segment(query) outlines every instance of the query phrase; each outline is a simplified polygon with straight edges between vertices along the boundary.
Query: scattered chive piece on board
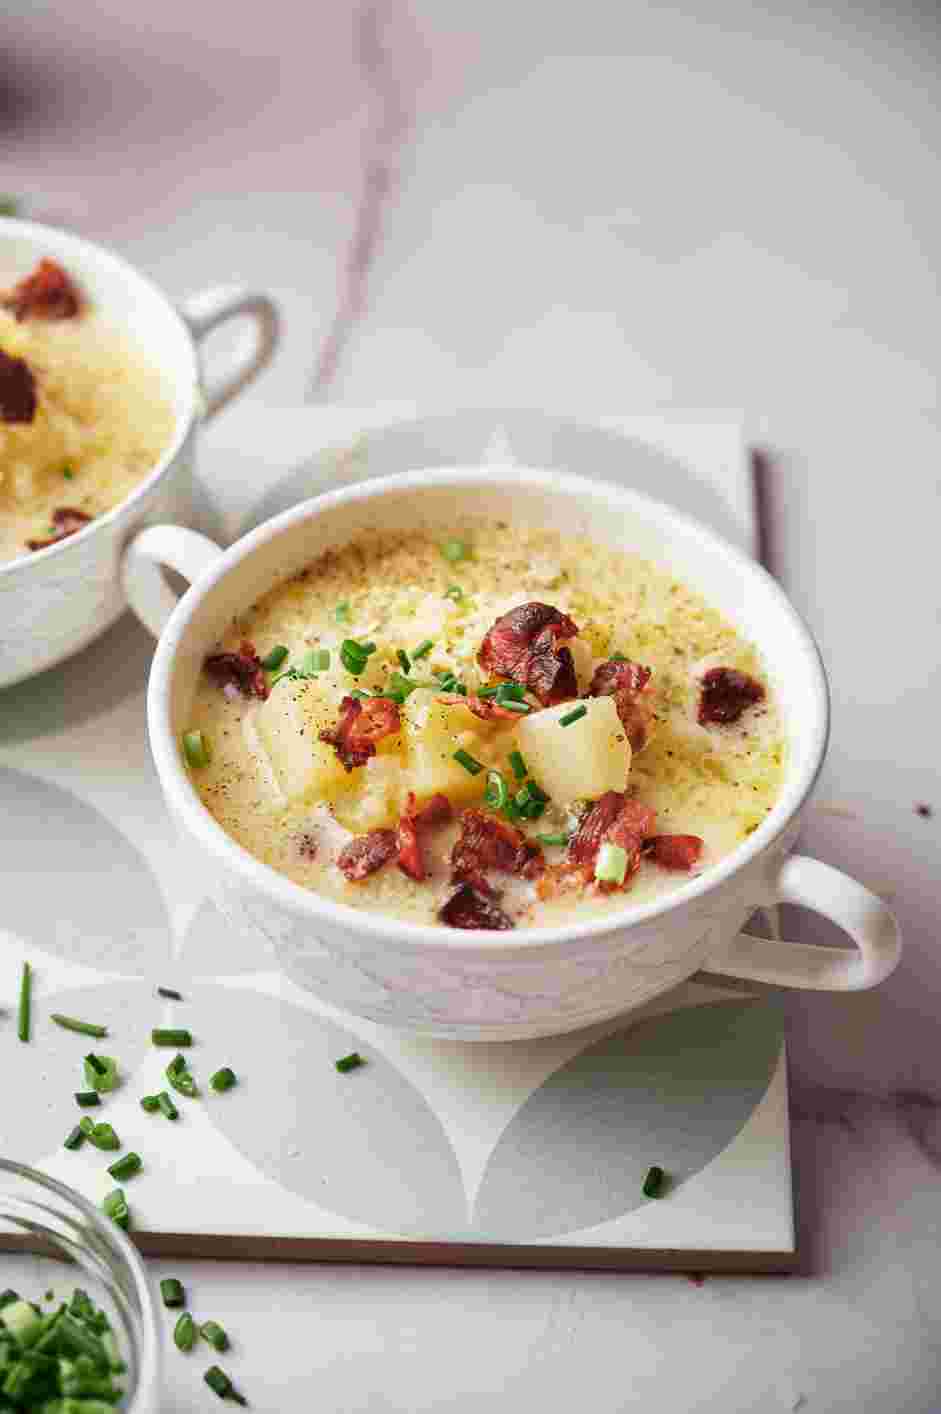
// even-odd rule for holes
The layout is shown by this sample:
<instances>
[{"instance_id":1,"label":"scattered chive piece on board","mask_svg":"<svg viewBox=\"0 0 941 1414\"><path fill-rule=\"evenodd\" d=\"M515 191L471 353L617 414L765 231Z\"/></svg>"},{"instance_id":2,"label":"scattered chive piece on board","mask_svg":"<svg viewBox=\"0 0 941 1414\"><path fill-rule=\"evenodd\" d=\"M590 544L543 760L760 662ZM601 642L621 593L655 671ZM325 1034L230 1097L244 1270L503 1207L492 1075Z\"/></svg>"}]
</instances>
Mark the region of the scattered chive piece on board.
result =
<instances>
[{"instance_id":1,"label":"scattered chive piece on board","mask_svg":"<svg viewBox=\"0 0 941 1414\"><path fill-rule=\"evenodd\" d=\"M202 769L209 765L211 758L211 751L208 739L201 730L190 730L182 734L182 743L183 753L187 763L192 769Z\"/></svg>"},{"instance_id":2,"label":"scattered chive piece on board","mask_svg":"<svg viewBox=\"0 0 941 1414\"><path fill-rule=\"evenodd\" d=\"M157 1095L143 1096L140 1101L141 1108L148 1113L156 1113L159 1109L159 1098Z\"/></svg>"},{"instance_id":3,"label":"scattered chive piece on board","mask_svg":"<svg viewBox=\"0 0 941 1414\"><path fill-rule=\"evenodd\" d=\"M223 1067L212 1075L210 1079L210 1085L213 1090L220 1093L227 1091L233 1087L237 1082L237 1078L231 1068L227 1067Z\"/></svg>"},{"instance_id":4,"label":"scattered chive piece on board","mask_svg":"<svg viewBox=\"0 0 941 1414\"><path fill-rule=\"evenodd\" d=\"M660 1167L655 1165L650 1167L642 1185L643 1196L650 1198L657 1198L663 1196L666 1177L664 1170Z\"/></svg>"},{"instance_id":5,"label":"scattered chive piece on board","mask_svg":"<svg viewBox=\"0 0 941 1414\"><path fill-rule=\"evenodd\" d=\"M185 1353L191 1351L196 1343L197 1335L196 1325L191 1315L187 1312L182 1312L175 1325L173 1335L174 1342L179 1350Z\"/></svg>"},{"instance_id":6,"label":"scattered chive piece on board","mask_svg":"<svg viewBox=\"0 0 941 1414\"><path fill-rule=\"evenodd\" d=\"M361 1055L357 1052L353 1052L346 1056L337 1060L335 1066L337 1071L344 1074L363 1066L365 1062Z\"/></svg>"},{"instance_id":7,"label":"scattered chive piece on board","mask_svg":"<svg viewBox=\"0 0 941 1414\"><path fill-rule=\"evenodd\" d=\"M116 1181L123 1182L139 1173L144 1166L138 1153L131 1151L126 1154L109 1166L107 1171Z\"/></svg>"},{"instance_id":8,"label":"scattered chive piece on board","mask_svg":"<svg viewBox=\"0 0 941 1414\"><path fill-rule=\"evenodd\" d=\"M80 1148L85 1141L87 1136L85 1131L80 1125L76 1125L71 1131L64 1142L64 1148L71 1150L76 1150Z\"/></svg>"},{"instance_id":9,"label":"scattered chive piece on board","mask_svg":"<svg viewBox=\"0 0 941 1414\"><path fill-rule=\"evenodd\" d=\"M204 1379L211 1389L222 1399L230 1399L243 1407L247 1405L246 1399L236 1391L229 1377L217 1366L212 1366L205 1372Z\"/></svg>"},{"instance_id":10,"label":"scattered chive piece on board","mask_svg":"<svg viewBox=\"0 0 941 1414\"><path fill-rule=\"evenodd\" d=\"M94 1090L89 1091L75 1092L75 1100L79 1107L84 1108L99 1106L101 1102L100 1096L98 1092Z\"/></svg>"},{"instance_id":11,"label":"scattered chive piece on board","mask_svg":"<svg viewBox=\"0 0 941 1414\"><path fill-rule=\"evenodd\" d=\"M112 1221L125 1230L129 1229L130 1213L123 1191L119 1187L107 1195L102 1202L102 1210Z\"/></svg>"},{"instance_id":12,"label":"scattered chive piece on board","mask_svg":"<svg viewBox=\"0 0 941 1414\"><path fill-rule=\"evenodd\" d=\"M587 707L582 704L573 709L559 718L559 725L562 727L567 727L583 717L587 714Z\"/></svg>"},{"instance_id":13,"label":"scattered chive piece on board","mask_svg":"<svg viewBox=\"0 0 941 1414\"><path fill-rule=\"evenodd\" d=\"M169 1120L176 1120L179 1116L179 1112L168 1092L164 1091L158 1094L157 1099L160 1112Z\"/></svg>"},{"instance_id":14,"label":"scattered chive piece on board","mask_svg":"<svg viewBox=\"0 0 941 1414\"><path fill-rule=\"evenodd\" d=\"M164 1306L168 1308L184 1307L185 1303L185 1294L183 1286L177 1278L166 1278L160 1281L160 1291Z\"/></svg>"},{"instance_id":15,"label":"scattered chive piece on board","mask_svg":"<svg viewBox=\"0 0 941 1414\"><path fill-rule=\"evenodd\" d=\"M85 1022L57 1013L53 1013L50 1018L54 1023L64 1029L81 1034L97 1038L104 1038L108 1035L106 1026Z\"/></svg>"},{"instance_id":16,"label":"scattered chive piece on board","mask_svg":"<svg viewBox=\"0 0 941 1414\"><path fill-rule=\"evenodd\" d=\"M284 662L288 656L289 649L284 645L279 644L272 648L266 656L260 659L260 663L262 668L267 671L276 671Z\"/></svg>"},{"instance_id":17,"label":"scattered chive piece on board","mask_svg":"<svg viewBox=\"0 0 941 1414\"><path fill-rule=\"evenodd\" d=\"M228 1336L223 1327L214 1321L210 1320L202 1324L199 1329L202 1337L219 1353L223 1352L229 1348Z\"/></svg>"},{"instance_id":18,"label":"scattered chive piece on board","mask_svg":"<svg viewBox=\"0 0 941 1414\"><path fill-rule=\"evenodd\" d=\"M32 973L29 962L24 961L22 971L19 997L17 1034L20 1042L29 1042L30 1038L31 1004Z\"/></svg>"},{"instance_id":19,"label":"scattered chive piece on board","mask_svg":"<svg viewBox=\"0 0 941 1414\"><path fill-rule=\"evenodd\" d=\"M89 1087L99 1092L107 1093L115 1089L118 1083L118 1070L117 1063L113 1058L90 1053L84 1057L84 1072L86 1081Z\"/></svg>"},{"instance_id":20,"label":"scattered chive piece on board","mask_svg":"<svg viewBox=\"0 0 941 1414\"><path fill-rule=\"evenodd\" d=\"M153 1030L151 1034L152 1044L159 1047L167 1046L176 1048L193 1046L193 1039L191 1033L185 1029L162 1029L158 1028Z\"/></svg>"}]
</instances>

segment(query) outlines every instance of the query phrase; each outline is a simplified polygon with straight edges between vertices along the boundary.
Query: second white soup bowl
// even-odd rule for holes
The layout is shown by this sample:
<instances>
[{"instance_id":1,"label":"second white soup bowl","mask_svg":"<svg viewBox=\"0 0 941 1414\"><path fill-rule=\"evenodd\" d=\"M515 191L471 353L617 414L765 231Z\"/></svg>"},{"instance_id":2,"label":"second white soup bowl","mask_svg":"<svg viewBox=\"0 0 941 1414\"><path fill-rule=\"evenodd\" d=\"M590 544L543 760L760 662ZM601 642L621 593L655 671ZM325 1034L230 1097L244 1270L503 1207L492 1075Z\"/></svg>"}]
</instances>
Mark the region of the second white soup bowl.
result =
<instances>
[{"instance_id":1,"label":"second white soup bowl","mask_svg":"<svg viewBox=\"0 0 941 1414\"><path fill-rule=\"evenodd\" d=\"M125 562L125 589L131 605L160 638L150 677L147 709L151 747L167 803L191 850L198 850L214 899L233 924L271 945L284 972L328 1003L383 1024L461 1040L513 1039L562 1033L635 1008L701 969L781 985L822 990L855 990L874 986L893 971L901 949L896 923L883 901L841 871L792 852L803 809L823 761L828 733L828 690L814 640L778 585L758 565L694 521L631 490L545 471L476 469L426 470L347 488L298 505L245 536L225 552L195 532L171 525L146 529L130 546ZM553 529L665 563L760 648L790 743L786 780L775 807L760 826L731 856L662 897L635 906L627 893L622 910L601 919L512 932L468 932L414 924L363 912L304 889L254 858L225 833L202 804L179 753L203 661L233 619L265 592L324 552L347 544L364 531L426 528L440 537L454 522L456 504L484 516ZM784 901L823 913L848 934L852 948L820 948L749 937L740 931L754 909ZM178 604L161 575L167 565L192 581Z\"/></svg>"}]
</instances>

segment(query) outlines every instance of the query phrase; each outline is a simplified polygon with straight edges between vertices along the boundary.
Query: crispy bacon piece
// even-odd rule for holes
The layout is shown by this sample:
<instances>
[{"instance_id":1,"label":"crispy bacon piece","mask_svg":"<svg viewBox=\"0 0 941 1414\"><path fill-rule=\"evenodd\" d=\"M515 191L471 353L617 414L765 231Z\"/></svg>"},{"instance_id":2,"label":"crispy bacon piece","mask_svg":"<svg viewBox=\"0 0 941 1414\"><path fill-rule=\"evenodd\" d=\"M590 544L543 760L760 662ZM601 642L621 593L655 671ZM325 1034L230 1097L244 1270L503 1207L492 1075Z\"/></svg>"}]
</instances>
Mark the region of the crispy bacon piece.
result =
<instances>
[{"instance_id":1,"label":"crispy bacon piece","mask_svg":"<svg viewBox=\"0 0 941 1414\"><path fill-rule=\"evenodd\" d=\"M651 670L637 663L612 659L599 664L592 677L587 696L596 697L610 695L614 697L618 713L633 751L640 751L649 739L653 710L649 689Z\"/></svg>"},{"instance_id":2,"label":"crispy bacon piece","mask_svg":"<svg viewBox=\"0 0 941 1414\"><path fill-rule=\"evenodd\" d=\"M13 289L0 297L0 306L9 310L19 322L32 318L51 320L61 320L75 317L81 312L82 298L76 285L62 267L52 260L43 258L31 273L19 281Z\"/></svg>"},{"instance_id":3,"label":"crispy bacon piece","mask_svg":"<svg viewBox=\"0 0 941 1414\"><path fill-rule=\"evenodd\" d=\"M76 533L92 521L92 517L81 511L73 508L62 507L56 509L51 516L51 522L54 532L48 539L31 539L26 542L28 549L35 551L49 547Z\"/></svg>"},{"instance_id":4,"label":"crispy bacon piece","mask_svg":"<svg viewBox=\"0 0 941 1414\"><path fill-rule=\"evenodd\" d=\"M577 636L578 628L572 619L551 606L535 601L515 607L497 619L485 636L476 660L487 673L514 680L533 692L543 706L554 705L577 696L578 689L573 658L568 648L558 646L559 641Z\"/></svg>"},{"instance_id":5,"label":"crispy bacon piece","mask_svg":"<svg viewBox=\"0 0 941 1414\"><path fill-rule=\"evenodd\" d=\"M35 377L25 359L9 355L0 349L0 420L10 424L29 424L34 420L37 404Z\"/></svg>"},{"instance_id":6,"label":"crispy bacon piece","mask_svg":"<svg viewBox=\"0 0 941 1414\"><path fill-rule=\"evenodd\" d=\"M461 834L453 848L451 856L452 882L470 882L479 892L490 892L484 876L487 870L519 875L531 879L535 878L546 868L542 850L527 840L520 830L490 813L471 808L461 814Z\"/></svg>"},{"instance_id":7,"label":"crispy bacon piece","mask_svg":"<svg viewBox=\"0 0 941 1414\"><path fill-rule=\"evenodd\" d=\"M586 883L593 878L598 852L603 842L619 845L628 855L628 867L624 882L618 887L625 887L639 866L644 842L652 833L655 826L656 816L654 811L624 793L611 791L605 793L584 815L575 834L569 844L565 867L581 870Z\"/></svg>"},{"instance_id":8,"label":"crispy bacon piece","mask_svg":"<svg viewBox=\"0 0 941 1414\"><path fill-rule=\"evenodd\" d=\"M440 702L451 705L460 703L480 719L485 721L506 720L518 720L524 714L501 706L492 699L483 699L476 695L443 694L436 699Z\"/></svg>"},{"instance_id":9,"label":"crispy bacon piece","mask_svg":"<svg viewBox=\"0 0 941 1414\"><path fill-rule=\"evenodd\" d=\"M648 839L645 851L649 853L655 862L666 869L685 871L692 870L700 861L704 847L703 838L692 835L658 835Z\"/></svg>"},{"instance_id":10,"label":"crispy bacon piece","mask_svg":"<svg viewBox=\"0 0 941 1414\"><path fill-rule=\"evenodd\" d=\"M731 724L737 722L747 708L764 699L765 690L761 683L748 675L731 668L717 667L706 672L702 678L698 720L701 725L718 724Z\"/></svg>"},{"instance_id":11,"label":"crispy bacon piece","mask_svg":"<svg viewBox=\"0 0 941 1414\"><path fill-rule=\"evenodd\" d=\"M476 930L480 929L511 930L515 926L510 919L487 894L481 892L468 883L462 883L439 910L439 919L450 927Z\"/></svg>"},{"instance_id":12,"label":"crispy bacon piece","mask_svg":"<svg viewBox=\"0 0 941 1414\"><path fill-rule=\"evenodd\" d=\"M204 668L220 687L233 686L245 697L256 697L265 701L269 691L266 678L253 643L243 639L237 652L225 652L211 655L204 661Z\"/></svg>"},{"instance_id":13,"label":"crispy bacon piece","mask_svg":"<svg viewBox=\"0 0 941 1414\"><path fill-rule=\"evenodd\" d=\"M419 828L445 823L451 818L452 808L449 799L440 793L431 797L421 810L417 810L415 794L410 792L407 798L405 810L400 818L397 831L398 867L406 874L417 881L422 881L426 876L426 872L419 834Z\"/></svg>"},{"instance_id":14,"label":"crispy bacon piece","mask_svg":"<svg viewBox=\"0 0 941 1414\"><path fill-rule=\"evenodd\" d=\"M396 831L390 829L376 829L352 839L337 856L337 865L350 882L360 881L375 872L395 856L397 851Z\"/></svg>"},{"instance_id":15,"label":"crispy bacon piece","mask_svg":"<svg viewBox=\"0 0 941 1414\"><path fill-rule=\"evenodd\" d=\"M388 698L357 699L347 695L341 701L339 718L335 728L320 730L319 739L334 746L338 757L347 771L365 764L376 752L376 742L399 730L400 722L398 706Z\"/></svg>"}]
</instances>

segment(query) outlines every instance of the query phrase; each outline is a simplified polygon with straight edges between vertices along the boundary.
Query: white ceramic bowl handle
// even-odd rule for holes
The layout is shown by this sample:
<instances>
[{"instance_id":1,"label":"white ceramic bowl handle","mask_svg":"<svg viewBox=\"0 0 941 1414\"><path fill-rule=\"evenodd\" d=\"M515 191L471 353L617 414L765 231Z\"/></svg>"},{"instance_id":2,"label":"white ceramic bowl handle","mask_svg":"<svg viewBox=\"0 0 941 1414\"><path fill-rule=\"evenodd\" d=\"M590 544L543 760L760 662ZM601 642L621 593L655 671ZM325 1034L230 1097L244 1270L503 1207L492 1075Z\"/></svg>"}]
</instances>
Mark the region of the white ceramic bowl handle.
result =
<instances>
[{"instance_id":1,"label":"white ceramic bowl handle","mask_svg":"<svg viewBox=\"0 0 941 1414\"><path fill-rule=\"evenodd\" d=\"M901 934L894 916L881 899L849 876L821 861L795 855L784 862L778 881L776 902L799 905L822 914L847 933L857 947L853 949L832 948L768 940L742 933L708 960L708 968L729 976L789 987L831 991L865 990L879 984L893 972L901 955Z\"/></svg>"},{"instance_id":2,"label":"white ceramic bowl handle","mask_svg":"<svg viewBox=\"0 0 941 1414\"><path fill-rule=\"evenodd\" d=\"M159 637L178 602L178 598L167 582L163 572L164 568L171 568L192 583L200 577L224 552L207 537L191 529L169 524L150 527L138 534L125 549L120 572L125 595L131 608L155 637Z\"/></svg>"},{"instance_id":3,"label":"white ceramic bowl handle","mask_svg":"<svg viewBox=\"0 0 941 1414\"><path fill-rule=\"evenodd\" d=\"M211 418L246 386L269 362L279 341L280 321L277 306L269 296L236 285L208 289L183 301L178 308L198 346L210 332L231 319L246 318L252 322L236 346L211 377L205 380L206 409L205 418Z\"/></svg>"}]
</instances>

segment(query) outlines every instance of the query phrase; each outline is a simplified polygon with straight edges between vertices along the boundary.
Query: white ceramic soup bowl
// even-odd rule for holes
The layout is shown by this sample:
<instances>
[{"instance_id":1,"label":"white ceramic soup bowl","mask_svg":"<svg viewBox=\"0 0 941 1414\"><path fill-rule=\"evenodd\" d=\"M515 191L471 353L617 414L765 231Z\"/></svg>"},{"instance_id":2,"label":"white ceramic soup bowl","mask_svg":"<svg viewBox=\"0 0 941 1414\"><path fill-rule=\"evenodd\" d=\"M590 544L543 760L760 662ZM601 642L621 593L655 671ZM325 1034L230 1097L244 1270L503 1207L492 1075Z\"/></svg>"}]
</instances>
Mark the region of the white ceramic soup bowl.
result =
<instances>
[{"instance_id":1,"label":"white ceramic soup bowl","mask_svg":"<svg viewBox=\"0 0 941 1414\"><path fill-rule=\"evenodd\" d=\"M171 519L186 522L191 515L195 428L233 398L269 362L278 338L278 312L268 296L233 286L209 289L175 307L158 288L119 257L68 232L11 219L0 219L0 283L5 287L31 270L43 256L59 261L115 329L124 333L162 373L175 413L175 432L163 456L129 496L77 533L41 551L0 564L0 688L33 675L78 651L113 624L126 607L118 568L126 541L142 526ZM212 330L236 316L250 321L242 339L202 388L199 345Z\"/></svg>"},{"instance_id":2,"label":"white ceramic soup bowl","mask_svg":"<svg viewBox=\"0 0 941 1414\"><path fill-rule=\"evenodd\" d=\"M132 606L160 637L148 687L149 736L163 791L190 851L196 850L217 904L235 925L271 945L284 972L327 1002L380 1023L462 1040L516 1039L565 1032L636 1007L700 969L794 987L840 990L870 988L894 970L901 946L895 921L883 902L852 879L819 861L791 855L801 814L824 757L828 730L828 688L815 643L780 588L758 565L692 520L635 492L571 476L514 468L503 472L478 468L420 471L343 489L306 502L260 526L224 553L194 532L170 526L147 529L128 550L125 587ZM622 910L605 918L507 933L420 926L355 910L302 888L260 862L227 836L204 807L182 763L180 749L203 660L236 614L330 547L341 547L366 529L430 528L440 534L453 524L456 503L478 514L560 530L666 563L761 648L789 737L791 759L779 801L761 826L730 857L666 895L635 906L627 893ZM817 948L747 937L740 930L754 909L782 902L800 903L829 917L850 936L852 949ZM176 605L160 567L170 566L193 582Z\"/></svg>"}]
</instances>

